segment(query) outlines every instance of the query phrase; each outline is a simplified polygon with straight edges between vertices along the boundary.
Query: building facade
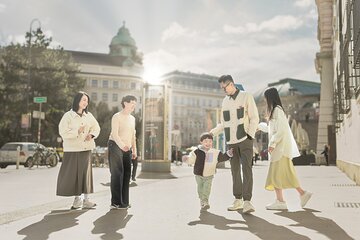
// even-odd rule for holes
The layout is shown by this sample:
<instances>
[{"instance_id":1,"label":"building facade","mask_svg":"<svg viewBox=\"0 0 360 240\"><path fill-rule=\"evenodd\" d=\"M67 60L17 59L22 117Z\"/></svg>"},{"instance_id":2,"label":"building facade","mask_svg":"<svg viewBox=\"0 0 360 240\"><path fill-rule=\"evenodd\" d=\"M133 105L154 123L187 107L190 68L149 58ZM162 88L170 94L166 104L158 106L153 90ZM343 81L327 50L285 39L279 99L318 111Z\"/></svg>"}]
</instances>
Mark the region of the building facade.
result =
<instances>
[{"instance_id":1,"label":"building facade","mask_svg":"<svg viewBox=\"0 0 360 240\"><path fill-rule=\"evenodd\" d=\"M320 84L320 83L295 79L289 78L279 80L278 82L269 83L267 87L257 92L254 97L257 105L261 121L266 121L267 106L264 96L264 92L267 88L272 87L276 88L278 91L285 111L290 121L290 125L294 119L298 125L301 124L302 128L306 131L307 135L306 143L300 144L301 140L295 136L295 138L299 144L300 150L311 151L309 150L315 151L317 146L317 138L319 115ZM257 138L258 144L257 144L259 152L260 151L267 148L267 135L259 132Z\"/></svg>"},{"instance_id":2,"label":"building facade","mask_svg":"<svg viewBox=\"0 0 360 240\"><path fill-rule=\"evenodd\" d=\"M198 145L199 143L199 137L202 132L208 131L214 127L218 123L220 110L224 96L224 92L220 89L217 76L212 76L204 74L198 74L187 72L173 71L162 76L162 82L171 88L170 112L170 120L171 128L180 134L180 138L177 136L176 140L178 144L185 148Z\"/></svg>"},{"instance_id":3,"label":"building facade","mask_svg":"<svg viewBox=\"0 0 360 240\"><path fill-rule=\"evenodd\" d=\"M353 180L360 185L360 159L356 154L360 140L360 1L356 0L316 0L319 16L318 36L321 50L317 55L317 69L321 76L328 76L326 88L324 90L328 96L333 96L332 111L333 123L329 127L329 133L333 133L335 141L329 142L330 146L330 152L336 159L337 166L342 170ZM332 63L331 66L327 66L323 70L321 62L321 55L326 49L328 61ZM325 34L327 41L322 40Z\"/></svg>"},{"instance_id":4,"label":"building facade","mask_svg":"<svg viewBox=\"0 0 360 240\"><path fill-rule=\"evenodd\" d=\"M141 103L141 99L143 86L143 74L142 55L137 51L137 47L135 41L131 36L129 30L126 28L124 24L118 31L117 35L114 36L109 46L109 54L101 53L84 52L74 51L68 51L72 56L75 62L79 64L80 72L80 76L86 79L85 91L90 95L91 100L97 104L100 102L106 103L110 109L117 107L121 110L121 100L124 95L132 94L138 98L138 102ZM138 103L138 107L142 106Z\"/></svg>"}]
</instances>

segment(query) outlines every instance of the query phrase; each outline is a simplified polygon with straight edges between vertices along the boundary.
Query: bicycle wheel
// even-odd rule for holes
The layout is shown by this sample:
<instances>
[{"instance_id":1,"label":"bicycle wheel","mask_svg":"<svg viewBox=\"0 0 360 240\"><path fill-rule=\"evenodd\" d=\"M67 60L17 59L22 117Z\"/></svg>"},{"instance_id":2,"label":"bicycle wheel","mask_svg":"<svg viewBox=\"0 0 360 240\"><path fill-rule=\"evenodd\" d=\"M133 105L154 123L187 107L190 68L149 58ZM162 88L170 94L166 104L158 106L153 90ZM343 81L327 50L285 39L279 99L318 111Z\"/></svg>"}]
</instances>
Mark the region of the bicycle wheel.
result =
<instances>
[{"instance_id":1,"label":"bicycle wheel","mask_svg":"<svg viewBox=\"0 0 360 240\"><path fill-rule=\"evenodd\" d=\"M28 169L31 169L34 165L34 161L33 157L30 157L27 161L27 165Z\"/></svg>"},{"instance_id":2,"label":"bicycle wheel","mask_svg":"<svg viewBox=\"0 0 360 240\"><path fill-rule=\"evenodd\" d=\"M47 166L50 167L54 167L56 166L58 162L58 158L57 158L56 154L50 154L52 155L48 156L47 161Z\"/></svg>"}]
</instances>

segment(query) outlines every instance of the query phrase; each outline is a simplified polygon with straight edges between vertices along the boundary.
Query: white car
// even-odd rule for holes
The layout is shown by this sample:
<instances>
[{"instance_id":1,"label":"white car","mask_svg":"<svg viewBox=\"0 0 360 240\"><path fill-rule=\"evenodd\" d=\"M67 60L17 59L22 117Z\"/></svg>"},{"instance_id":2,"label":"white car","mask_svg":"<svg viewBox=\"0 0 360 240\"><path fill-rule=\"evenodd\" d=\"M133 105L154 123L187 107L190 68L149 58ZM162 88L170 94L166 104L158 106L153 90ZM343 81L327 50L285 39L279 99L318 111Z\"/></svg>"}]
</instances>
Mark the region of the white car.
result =
<instances>
[{"instance_id":1,"label":"white car","mask_svg":"<svg viewBox=\"0 0 360 240\"><path fill-rule=\"evenodd\" d=\"M24 165L24 167L28 167L28 164L31 160L36 148L38 145L37 143L27 142L10 142L3 145L0 150L0 168L5 168L9 165L16 165L18 159L20 165ZM40 144L42 146L45 148L44 146Z\"/></svg>"}]
</instances>

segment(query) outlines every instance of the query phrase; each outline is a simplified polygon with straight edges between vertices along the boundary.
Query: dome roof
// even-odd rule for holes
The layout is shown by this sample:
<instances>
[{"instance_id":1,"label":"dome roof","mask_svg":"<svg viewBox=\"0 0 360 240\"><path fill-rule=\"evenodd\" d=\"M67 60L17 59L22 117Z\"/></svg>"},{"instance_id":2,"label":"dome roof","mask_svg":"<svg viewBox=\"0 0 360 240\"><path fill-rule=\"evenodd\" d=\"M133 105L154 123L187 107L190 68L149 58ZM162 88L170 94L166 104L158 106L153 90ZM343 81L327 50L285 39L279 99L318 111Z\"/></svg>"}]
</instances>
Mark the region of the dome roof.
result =
<instances>
[{"instance_id":1,"label":"dome roof","mask_svg":"<svg viewBox=\"0 0 360 240\"><path fill-rule=\"evenodd\" d=\"M110 46L115 45L126 45L136 47L136 45L135 41L131 36L128 28L125 27L125 23L124 21L123 25L118 31L117 35L113 37L111 42Z\"/></svg>"}]
</instances>

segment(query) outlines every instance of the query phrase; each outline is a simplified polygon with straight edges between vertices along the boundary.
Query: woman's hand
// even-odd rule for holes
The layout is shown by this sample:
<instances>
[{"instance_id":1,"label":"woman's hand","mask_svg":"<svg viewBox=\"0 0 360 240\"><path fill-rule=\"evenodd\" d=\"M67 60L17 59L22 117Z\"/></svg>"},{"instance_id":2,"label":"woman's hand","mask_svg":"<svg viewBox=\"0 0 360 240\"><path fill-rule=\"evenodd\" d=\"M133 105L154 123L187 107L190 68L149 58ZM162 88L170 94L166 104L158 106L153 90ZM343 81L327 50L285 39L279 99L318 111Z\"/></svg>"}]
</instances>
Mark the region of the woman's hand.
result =
<instances>
[{"instance_id":1,"label":"woman's hand","mask_svg":"<svg viewBox=\"0 0 360 240\"><path fill-rule=\"evenodd\" d=\"M90 141L93 137L93 135L89 134L88 134L85 139L85 141Z\"/></svg>"},{"instance_id":2,"label":"woman's hand","mask_svg":"<svg viewBox=\"0 0 360 240\"><path fill-rule=\"evenodd\" d=\"M130 150L129 146L125 146L121 148L124 152L128 152Z\"/></svg>"},{"instance_id":3,"label":"woman's hand","mask_svg":"<svg viewBox=\"0 0 360 240\"><path fill-rule=\"evenodd\" d=\"M85 127L86 126L81 126L78 130L78 134L84 133Z\"/></svg>"},{"instance_id":4,"label":"woman's hand","mask_svg":"<svg viewBox=\"0 0 360 240\"><path fill-rule=\"evenodd\" d=\"M269 147L268 150L269 153L273 153L271 152L275 149L273 147Z\"/></svg>"}]
</instances>

